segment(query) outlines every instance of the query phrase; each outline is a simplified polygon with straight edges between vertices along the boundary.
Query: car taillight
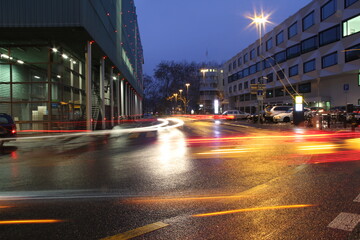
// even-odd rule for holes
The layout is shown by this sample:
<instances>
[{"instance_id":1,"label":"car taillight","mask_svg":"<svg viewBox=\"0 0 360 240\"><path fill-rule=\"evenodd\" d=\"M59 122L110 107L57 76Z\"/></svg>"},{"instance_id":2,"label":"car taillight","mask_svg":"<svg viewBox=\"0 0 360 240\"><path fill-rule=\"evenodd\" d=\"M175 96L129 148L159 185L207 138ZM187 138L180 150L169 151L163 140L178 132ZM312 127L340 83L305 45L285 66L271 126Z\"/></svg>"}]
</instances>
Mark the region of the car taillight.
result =
<instances>
[{"instance_id":1,"label":"car taillight","mask_svg":"<svg viewBox=\"0 0 360 240\"><path fill-rule=\"evenodd\" d=\"M12 134L16 134L16 128L14 127L11 132Z\"/></svg>"},{"instance_id":2,"label":"car taillight","mask_svg":"<svg viewBox=\"0 0 360 240\"><path fill-rule=\"evenodd\" d=\"M225 118L228 119L234 119L236 117L233 115L229 115Z\"/></svg>"}]
</instances>

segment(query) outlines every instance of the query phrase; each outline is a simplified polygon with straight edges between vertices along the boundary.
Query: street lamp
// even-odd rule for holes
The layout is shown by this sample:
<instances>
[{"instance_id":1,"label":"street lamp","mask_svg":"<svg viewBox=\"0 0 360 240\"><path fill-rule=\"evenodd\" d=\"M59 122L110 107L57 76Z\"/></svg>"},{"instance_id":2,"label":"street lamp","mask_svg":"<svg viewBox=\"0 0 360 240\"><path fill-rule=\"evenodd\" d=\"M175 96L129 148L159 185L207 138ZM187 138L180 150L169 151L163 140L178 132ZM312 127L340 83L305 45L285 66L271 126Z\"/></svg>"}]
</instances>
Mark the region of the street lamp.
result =
<instances>
[{"instance_id":1,"label":"street lamp","mask_svg":"<svg viewBox=\"0 0 360 240\"><path fill-rule=\"evenodd\" d=\"M188 99L188 91L190 84L191 83L187 83L185 84L186 88L186 102L185 113L187 113L188 103L189 102Z\"/></svg>"},{"instance_id":2,"label":"street lamp","mask_svg":"<svg viewBox=\"0 0 360 240\"><path fill-rule=\"evenodd\" d=\"M178 94L176 93L173 94L173 95L175 98L175 113L176 115L177 107L177 98Z\"/></svg>"},{"instance_id":3,"label":"street lamp","mask_svg":"<svg viewBox=\"0 0 360 240\"><path fill-rule=\"evenodd\" d=\"M264 58L262 55L262 36L263 28L265 32L265 30L266 24L271 22L267 19L269 19L270 15L266 15L262 12L259 14L255 13L254 16L252 16L246 17L252 21L250 25L255 25L256 28L259 36L259 52L258 54L263 58ZM258 123L262 122L261 121L262 116L261 116L263 105L263 99L262 95L260 98L258 95ZM263 74L263 67L261 67L261 80L263 80L264 79ZM263 89L264 88L261 88L261 92Z\"/></svg>"}]
</instances>

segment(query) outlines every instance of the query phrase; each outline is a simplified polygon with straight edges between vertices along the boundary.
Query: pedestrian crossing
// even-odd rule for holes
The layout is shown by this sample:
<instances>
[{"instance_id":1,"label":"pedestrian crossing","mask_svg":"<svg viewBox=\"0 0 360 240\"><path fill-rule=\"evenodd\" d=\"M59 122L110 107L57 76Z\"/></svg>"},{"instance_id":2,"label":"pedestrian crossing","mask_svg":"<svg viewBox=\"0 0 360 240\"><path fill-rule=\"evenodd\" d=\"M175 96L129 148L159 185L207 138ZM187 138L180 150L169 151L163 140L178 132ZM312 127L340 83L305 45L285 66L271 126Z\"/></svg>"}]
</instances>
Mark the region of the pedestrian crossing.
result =
<instances>
[{"instance_id":1,"label":"pedestrian crossing","mask_svg":"<svg viewBox=\"0 0 360 240\"><path fill-rule=\"evenodd\" d=\"M331 228L347 231L351 232L352 231L353 231L355 227L359 224L360 220L360 214L350 213L345 212L341 212L331 223L329 223L328 227ZM360 194L352 201L355 202L360 202Z\"/></svg>"}]
</instances>

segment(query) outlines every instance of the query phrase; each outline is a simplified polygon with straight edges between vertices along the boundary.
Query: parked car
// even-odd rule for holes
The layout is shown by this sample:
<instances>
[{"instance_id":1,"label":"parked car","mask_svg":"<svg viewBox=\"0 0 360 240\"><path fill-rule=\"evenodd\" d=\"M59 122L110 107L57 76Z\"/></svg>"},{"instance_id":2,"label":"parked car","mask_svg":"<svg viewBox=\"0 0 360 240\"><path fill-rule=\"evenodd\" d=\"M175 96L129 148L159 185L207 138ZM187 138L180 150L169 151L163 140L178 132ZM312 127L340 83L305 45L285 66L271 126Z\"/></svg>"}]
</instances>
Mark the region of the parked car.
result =
<instances>
[{"instance_id":1,"label":"parked car","mask_svg":"<svg viewBox=\"0 0 360 240\"><path fill-rule=\"evenodd\" d=\"M237 110L228 110L223 113L221 118L223 119L232 120L242 119L246 119L250 117L250 114L248 113Z\"/></svg>"},{"instance_id":2,"label":"parked car","mask_svg":"<svg viewBox=\"0 0 360 240\"><path fill-rule=\"evenodd\" d=\"M266 121L272 121L274 116L278 114L287 112L287 111L293 107L289 106L269 106L265 108L265 110L264 117Z\"/></svg>"},{"instance_id":3,"label":"parked car","mask_svg":"<svg viewBox=\"0 0 360 240\"><path fill-rule=\"evenodd\" d=\"M7 114L3 113L0 113L0 147L4 144L2 143L12 140L16 137L16 126L11 116ZM12 139L9 139L10 138Z\"/></svg>"},{"instance_id":4,"label":"parked car","mask_svg":"<svg viewBox=\"0 0 360 240\"><path fill-rule=\"evenodd\" d=\"M274 122L289 122L293 121L293 108L290 108L289 110L284 113L281 113L274 116L273 119ZM304 108L304 116L307 117L311 112L310 108Z\"/></svg>"}]
</instances>

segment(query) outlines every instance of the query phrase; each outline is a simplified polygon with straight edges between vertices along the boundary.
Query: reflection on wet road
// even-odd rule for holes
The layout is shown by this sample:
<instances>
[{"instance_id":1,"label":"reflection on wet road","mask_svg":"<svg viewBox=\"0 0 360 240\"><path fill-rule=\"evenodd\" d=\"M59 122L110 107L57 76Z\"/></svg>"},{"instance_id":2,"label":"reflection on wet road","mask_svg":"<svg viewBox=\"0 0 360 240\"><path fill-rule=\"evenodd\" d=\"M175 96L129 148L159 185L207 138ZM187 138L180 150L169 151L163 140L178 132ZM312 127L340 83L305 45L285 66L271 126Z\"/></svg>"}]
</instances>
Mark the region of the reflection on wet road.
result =
<instances>
[{"instance_id":1,"label":"reflection on wet road","mask_svg":"<svg viewBox=\"0 0 360 240\"><path fill-rule=\"evenodd\" d=\"M218 121L185 121L185 126L179 125L173 128L143 129L139 131L112 131L98 135L81 134L42 139L42 137L9 143L2 151L0 157L0 205L4 205L0 221L57 220L67 228L64 234L73 234L73 227L81 228L81 235L74 238L95 239L109 236L160 221L165 222L166 227L151 233L146 233L147 239L199 239L218 238L234 239L289 239L293 236L306 236L302 239L314 239L318 235L326 239L335 239L348 236L356 238L356 229L349 232L341 232L326 226L340 213L344 211L344 206L360 193L359 166L360 134L342 132L334 133L320 132L297 129L290 131L264 130L245 125L237 126ZM37 209L37 201L46 201L38 216L29 218L34 212L26 208L27 204L36 204L30 209ZM98 214L89 226L79 226L81 220L89 218L89 214ZM97 234L83 233L95 224L99 227ZM360 213L360 207L355 204L348 207L346 211ZM117 222L115 218L120 217L128 221ZM109 226L98 222L112 222ZM65 213L59 213L65 208L70 209ZM311 228L316 223L320 229ZM16 219L10 219L15 213ZM176 126L176 121L169 120Z\"/></svg>"}]
</instances>

